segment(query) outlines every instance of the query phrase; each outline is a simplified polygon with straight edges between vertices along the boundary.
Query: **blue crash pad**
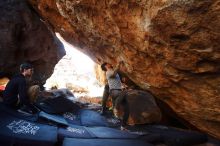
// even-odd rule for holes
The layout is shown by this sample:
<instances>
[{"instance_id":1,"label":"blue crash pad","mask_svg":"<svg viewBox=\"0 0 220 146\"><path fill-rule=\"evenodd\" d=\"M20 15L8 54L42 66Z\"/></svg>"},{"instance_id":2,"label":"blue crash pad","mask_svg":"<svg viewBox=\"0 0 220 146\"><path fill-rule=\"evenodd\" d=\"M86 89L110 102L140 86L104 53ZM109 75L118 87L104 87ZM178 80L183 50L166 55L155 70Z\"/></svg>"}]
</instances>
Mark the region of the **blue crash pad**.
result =
<instances>
[{"instance_id":1,"label":"blue crash pad","mask_svg":"<svg viewBox=\"0 0 220 146\"><path fill-rule=\"evenodd\" d=\"M73 112L66 112L61 115L59 114L50 114L42 111L39 113L39 117L42 118L46 119L55 123L67 126L70 125L88 126L107 126L111 125L108 123L110 123L105 117L100 115L101 114L97 112L92 110L82 109L77 113Z\"/></svg>"},{"instance_id":2,"label":"blue crash pad","mask_svg":"<svg viewBox=\"0 0 220 146\"><path fill-rule=\"evenodd\" d=\"M63 115L63 116L69 124L85 126L97 126L114 127L119 127L121 124L120 120L117 120L119 119L113 117L109 118L107 118L103 116L99 115L101 114L97 112L92 110L84 109L80 109L78 113L72 112L65 112Z\"/></svg>"},{"instance_id":3,"label":"blue crash pad","mask_svg":"<svg viewBox=\"0 0 220 146\"><path fill-rule=\"evenodd\" d=\"M153 146L153 145L141 140L132 140L128 139L130 140L118 139L81 139L69 138L65 138L63 142L63 145L61 146Z\"/></svg>"},{"instance_id":4,"label":"blue crash pad","mask_svg":"<svg viewBox=\"0 0 220 146\"><path fill-rule=\"evenodd\" d=\"M18 112L17 110L13 109L2 103L0 103L0 110L5 113L7 113L7 114L12 116L15 117L30 121L34 122L38 120L38 114L34 114L24 113Z\"/></svg>"},{"instance_id":5,"label":"blue crash pad","mask_svg":"<svg viewBox=\"0 0 220 146\"><path fill-rule=\"evenodd\" d=\"M121 126L121 121L118 119L114 117L106 117L106 119L108 123L108 127L117 127Z\"/></svg>"},{"instance_id":6,"label":"blue crash pad","mask_svg":"<svg viewBox=\"0 0 220 146\"><path fill-rule=\"evenodd\" d=\"M87 127L87 130L91 133L96 137L98 138L109 139L135 139L139 137L139 135L128 133L130 132L124 131L123 131L111 128L105 127Z\"/></svg>"},{"instance_id":7,"label":"blue crash pad","mask_svg":"<svg viewBox=\"0 0 220 146\"><path fill-rule=\"evenodd\" d=\"M64 117L60 115L50 114L46 113L42 111L39 113L39 117L47 120L51 122L52 122L57 125L68 126L68 124Z\"/></svg>"},{"instance_id":8,"label":"blue crash pad","mask_svg":"<svg viewBox=\"0 0 220 146\"><path fill-rule=\"evenodd\" d=\"M193 131L177 129L175 128L158 125L150 125L143 128L148 132L154 134L159 134L161 138L162 141L164 141L164 143L170 146L179 146L194 145L203 143L207 141L207 135L205 134Z\"/></svg>"},{"instance_id":9,"label":"blue crash pad","mask_svg":"<svg viewBox=\"0 0 220 146\"><path fill-rule=\"evenodd\" d=\"M96 138L91 134L90 133L85 127L82 126L72 125L69 127L63 128L59 128L58 131L58 138L62 140L66 137L75 138Z\"/></svg>"},{"instance_id":10,"label":"blue crash pad","mask_svg":"<svg viewBox=\"0 0 220 146\"><path fill-rule=\"evenodd\" d=\"M26 146L24 145L31 146L52 146L56 143L57 139L57 128L52 126L44 125L36 123L31 122L14 117L11 116L6 113L3 113L1 110L0 115L0 143L4 145L19 145Z\"/></svg>"},{"instance_id":11,"label":"blue crash pad","mask_svg":"<svg viewBox=\"0 0 220 146\"><path fill-rule=\"evenodd\" d=\"M108 122L105 117L101 116L100 113L90 110L83 109L79 111L80 115L79 113L80 116L81 124L83 126L108 126Z\"/></svg>"},{"instance_id":12,"label":"blue crash pad","mask_svg":"<svg viewBox=\"0 0 220 146\"><path fill-rule=\"evenodd\" d=\"M69 124L77 125L81 125L80 117L81 116L73 112L65 112L63 115L63 116L68 123Z\"/></svg>"},{"instance_id":13,"label":"blue crash pad","mask_svg":"<svg viewBox=\"0 0 220 146\"><path fill-rule=\"evenodd\" d=\"M66 128L59 128L58 133L59 138L69 137L72 138L91 138L108 139L135 139L139 138L140 135L134 134L132 134L126 131L123 131L111 128L105 127L88 127L82 126L72 125Z\"/></svg>"}]
</instances>

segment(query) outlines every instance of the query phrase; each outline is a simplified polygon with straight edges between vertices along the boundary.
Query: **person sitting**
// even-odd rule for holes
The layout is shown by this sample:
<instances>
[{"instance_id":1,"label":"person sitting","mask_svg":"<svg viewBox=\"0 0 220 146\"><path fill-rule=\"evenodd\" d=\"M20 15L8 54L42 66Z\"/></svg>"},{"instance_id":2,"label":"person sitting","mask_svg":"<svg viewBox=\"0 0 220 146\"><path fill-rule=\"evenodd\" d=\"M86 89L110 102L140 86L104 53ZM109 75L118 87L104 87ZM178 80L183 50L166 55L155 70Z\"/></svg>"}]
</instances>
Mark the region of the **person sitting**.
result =
<instances>
[{"instance_id":1,"label":"person sitting","mask_svg":"<svg viewBox=\"0 0 220 146\"><path fill-rule=\"evenodd\" d=\"M33 67L31 64L27 63L24 63L20 65L20 73L12 77L12 78L7 84L4 91L3 96L3 102L8 106L16 110L25 107L29 112L34 113L36 112L36 110L33 105L33 104L37 97L40 90L40 87L37 85L32 86L28 88L28 86L27 79L32 77L33 71Z\"/></svg>"}]
</instances>

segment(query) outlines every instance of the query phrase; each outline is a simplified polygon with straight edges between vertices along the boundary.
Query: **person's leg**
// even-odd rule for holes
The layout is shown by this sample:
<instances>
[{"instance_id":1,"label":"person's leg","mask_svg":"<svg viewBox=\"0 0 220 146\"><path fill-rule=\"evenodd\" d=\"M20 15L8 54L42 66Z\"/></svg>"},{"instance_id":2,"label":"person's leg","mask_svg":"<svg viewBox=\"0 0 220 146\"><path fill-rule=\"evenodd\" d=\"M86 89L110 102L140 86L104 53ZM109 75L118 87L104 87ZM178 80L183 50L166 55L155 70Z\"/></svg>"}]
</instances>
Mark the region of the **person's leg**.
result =
<instances>
[{"instance_id":1,"label":"person's leg","mask_svg":"<svg viewBox=\"0 0 220 146\"><path fill-rule=\"evenodd\" d=\"M115 101L115 106L114 111L115 115L121 119L121 123L122 125L120 126L125 127L129 117L129 107L128 103L126 99L127 91L122 91L117 97Z\"/></svg>"},{"instance_id":2,"label":"person's leg","mask_svg":"<svg viewBox=\"0 0 220 146\"><path fill-rule=\"evenodd\" d=\"M102 113L104 114L105 113L107 109L106 105L109 95L109 86L106 84L104 88L104 90L102 100Z\"/></svg>"},{"instance_id":3,"label":"person's leg","mask_svg":"<svg viewBox=\"0 0 220 146\"><path fill-rule=\"evenodd\" d=\"M38 96L40 91L40 87L38 85L34 85L34 86L29 87L28 91L28 95L31 103L34 103L36 100Z\"/></svg>"},{"instance_id":4,"label":"person's leg","mask_svg":"<svg viewBox=\"0 0 220 146\"><path fill-rule=\"evenodd\" d=\"M120 94L121 92L121 90L111 90L110 93L111 98L112 96L112 100L113 108L115 107L115 101Z\"/></svg>"}]
</instances>

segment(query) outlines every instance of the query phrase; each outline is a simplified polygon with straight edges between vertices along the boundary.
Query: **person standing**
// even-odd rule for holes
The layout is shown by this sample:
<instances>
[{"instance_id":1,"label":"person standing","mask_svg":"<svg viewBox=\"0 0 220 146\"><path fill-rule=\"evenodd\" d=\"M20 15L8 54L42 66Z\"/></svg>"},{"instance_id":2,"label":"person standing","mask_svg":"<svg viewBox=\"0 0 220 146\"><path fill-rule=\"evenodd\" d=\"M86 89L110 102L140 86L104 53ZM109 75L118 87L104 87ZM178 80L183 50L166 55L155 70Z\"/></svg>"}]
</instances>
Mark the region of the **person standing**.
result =
<instances>
[{"instance_id":1,"label":"person standing","mask_svg":"<svg viewBox=\"0 0 220 146\"><path fill-rule=\"evenodd\" d=\"M122 64L122 62L118 62L120 63L114 68L113 67L111 64L107 63L103 63L101 66L102 70L106 72L106 77L108 84L105 85L103 96L102 103L102 109L103 107L102 113L104 114L106 111L106 103L109 96L110 95L112 97L113 107L114 108L116 98L118 97L122 90L122 85L121 80L119 76L118 71L119 71Z\"/></svg>"}]
</instances>

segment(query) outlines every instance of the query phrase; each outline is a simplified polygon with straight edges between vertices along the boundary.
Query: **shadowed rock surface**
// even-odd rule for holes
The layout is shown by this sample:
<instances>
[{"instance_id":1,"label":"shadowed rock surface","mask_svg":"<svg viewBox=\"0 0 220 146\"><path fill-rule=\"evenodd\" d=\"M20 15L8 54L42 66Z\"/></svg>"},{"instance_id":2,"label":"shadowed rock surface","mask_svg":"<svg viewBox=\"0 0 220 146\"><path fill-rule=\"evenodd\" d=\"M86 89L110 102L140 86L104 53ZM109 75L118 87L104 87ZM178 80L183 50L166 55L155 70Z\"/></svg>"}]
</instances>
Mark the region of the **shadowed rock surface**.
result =
<instances>
[{"instance_id":1,"label":"shadowed rock surface","mask_svg":"<svg viewBox=\"0 0 220 146\"><path fill-rule=\"evenodd\" d=\"M0 23L0 56L0 71L5 73L11 75L19 71L19 66L22 62L27 61L33 64L35 69L35 78L41 82L45 82L45 81L52 73L54 67L58 61L65 53L62 43L61 43L46 25L44 22L33 9L31 9L27 2L23 0L15 0L11 1L8 0L0 2L0 16L1 14Z\"/></svg>"}]
</instances>

